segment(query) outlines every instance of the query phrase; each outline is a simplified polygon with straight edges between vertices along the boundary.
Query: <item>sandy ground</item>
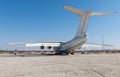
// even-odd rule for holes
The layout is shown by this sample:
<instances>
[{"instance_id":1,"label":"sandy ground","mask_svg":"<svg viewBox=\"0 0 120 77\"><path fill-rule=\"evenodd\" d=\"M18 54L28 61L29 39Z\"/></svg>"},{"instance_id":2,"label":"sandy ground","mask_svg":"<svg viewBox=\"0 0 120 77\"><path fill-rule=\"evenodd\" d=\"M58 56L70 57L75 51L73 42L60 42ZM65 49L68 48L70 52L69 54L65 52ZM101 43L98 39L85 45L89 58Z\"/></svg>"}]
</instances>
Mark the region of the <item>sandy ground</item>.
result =
<instances>
[{"instance_id":1,"label":"sandy ground","mask_svg":"<svg viewBox=\"0 0 120 77\"><path fill-rule=\"evenodd\" d=\"M83 55L78 55L60 56L27 56L25 57L15 56L9 55L11 56L6 55L8 56L3 55L5 56L0 55L0 77L120 77L120 54L81 54Z\"/></svg>"}]
</instances>

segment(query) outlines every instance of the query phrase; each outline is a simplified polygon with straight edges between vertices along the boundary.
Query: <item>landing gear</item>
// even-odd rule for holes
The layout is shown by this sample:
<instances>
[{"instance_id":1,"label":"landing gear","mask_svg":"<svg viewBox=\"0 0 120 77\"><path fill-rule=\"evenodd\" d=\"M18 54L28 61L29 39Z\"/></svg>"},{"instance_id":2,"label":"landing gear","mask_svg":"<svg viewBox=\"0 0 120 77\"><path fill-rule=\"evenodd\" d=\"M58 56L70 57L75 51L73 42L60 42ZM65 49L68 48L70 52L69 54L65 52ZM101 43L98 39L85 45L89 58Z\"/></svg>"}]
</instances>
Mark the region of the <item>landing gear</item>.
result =
<instances>
[{"instance_id":1,"label":"landing gear","mask_svg":"<svg viewBox=\"0 0 120 77\"><path fill-rule=\"evenodd\" d=\"M16 55L16 52L13 54Z\"/></svg>"},{"instance_id":2,"label":"landing gear","mask_svg":"<svg viewBox=\"0 0 120 77\"><path fill-rule=\"evenodd\" d=\"M56 52L55 55L70 55L68 54L74 55L74 51L69 52L67 51L58 51L60 52Z\"/></svg>"},{"instance_id":3,"label":"landing gear","mask_svg":"<svg viewBox=\"0 0 120 77\"><path fill-rule=\"evenodd\" d=\"M69 52L65 52L59 51L61 52L56 52L55 55L69 55Z\"/></svg>"},{"instance_id":4,"label":"landing gear","mask_svg":"<svg viewBox=\"0 0 120 77\"><path fill-rule=\"evenodd\" d=\"M74 52L71 52L72 55L74 55Z\"/></svg>"}]
</instances>

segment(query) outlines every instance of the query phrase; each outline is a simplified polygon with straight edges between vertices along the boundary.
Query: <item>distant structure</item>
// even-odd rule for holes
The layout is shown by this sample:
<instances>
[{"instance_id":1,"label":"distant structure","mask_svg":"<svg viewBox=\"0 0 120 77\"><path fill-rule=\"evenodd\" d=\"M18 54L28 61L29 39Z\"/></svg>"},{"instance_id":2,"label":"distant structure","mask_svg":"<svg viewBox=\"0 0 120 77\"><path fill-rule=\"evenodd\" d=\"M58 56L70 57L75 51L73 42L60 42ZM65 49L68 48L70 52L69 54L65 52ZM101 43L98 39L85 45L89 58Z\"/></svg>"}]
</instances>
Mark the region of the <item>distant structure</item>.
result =
<instances>
[{"instance_id":1,"label":"distant structure","mask_svg":"<svg viewBox=\"0 0 120 77\"><path fill-rule=\"evenodd\" d=\"M102 32L102 50L104 50L104 36Z\"/></svg>"}]
</instances>

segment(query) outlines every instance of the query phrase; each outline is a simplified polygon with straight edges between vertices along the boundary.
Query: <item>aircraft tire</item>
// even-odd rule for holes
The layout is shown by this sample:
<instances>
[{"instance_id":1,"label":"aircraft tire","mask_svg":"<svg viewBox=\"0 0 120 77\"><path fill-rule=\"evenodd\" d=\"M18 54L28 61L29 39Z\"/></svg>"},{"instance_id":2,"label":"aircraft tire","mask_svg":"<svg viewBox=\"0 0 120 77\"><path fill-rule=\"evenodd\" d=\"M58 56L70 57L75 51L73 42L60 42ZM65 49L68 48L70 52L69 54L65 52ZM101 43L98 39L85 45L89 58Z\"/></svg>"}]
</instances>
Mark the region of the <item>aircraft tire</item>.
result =
<instances>
[{"instance_id":1,"label":"aircraft tire","mask_svg":"<svg viewBox=\"0 0 120 77\"><path fill-rule=\"evenodd\" d=\"M71 52L72 55L74 55L74 52Z\"/></svg>"}]
</instances>

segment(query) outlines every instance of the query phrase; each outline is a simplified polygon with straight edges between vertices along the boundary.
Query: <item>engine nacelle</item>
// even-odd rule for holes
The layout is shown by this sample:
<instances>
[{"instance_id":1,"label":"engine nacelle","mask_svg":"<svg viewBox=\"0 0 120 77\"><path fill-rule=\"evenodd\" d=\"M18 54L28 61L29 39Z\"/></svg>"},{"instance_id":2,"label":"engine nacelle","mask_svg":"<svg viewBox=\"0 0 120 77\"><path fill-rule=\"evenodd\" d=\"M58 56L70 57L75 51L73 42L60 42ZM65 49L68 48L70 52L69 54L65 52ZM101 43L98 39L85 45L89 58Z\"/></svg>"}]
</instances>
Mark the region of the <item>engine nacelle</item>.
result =
<instances>
[{"instance_id":1,"label":"engine nacelle","mask_svg":"<svg viewBox=\"0 0 120 77\"><path fill-rule=\"evenodd\" d=\"M46 47L49 49L50 49L53 47L51 46Z\"/></svg>"},{"instance_id":2,"label":"engine nacelle","mask_svg":"<svg viewBox=\"0 0 120 77\"><path fill-rule=\"evenodd\" d=\"M45 47L44 46L40 46L40 49L44 49Z\"/></svg>"}]
</instances>

